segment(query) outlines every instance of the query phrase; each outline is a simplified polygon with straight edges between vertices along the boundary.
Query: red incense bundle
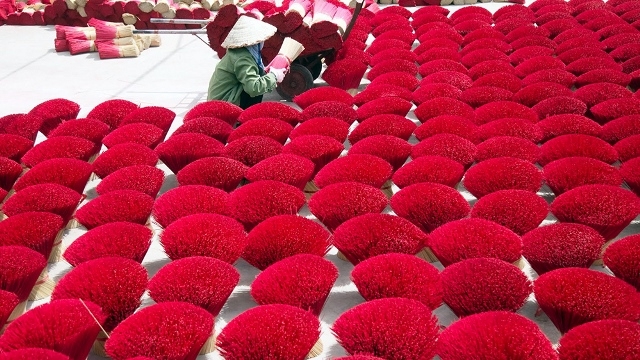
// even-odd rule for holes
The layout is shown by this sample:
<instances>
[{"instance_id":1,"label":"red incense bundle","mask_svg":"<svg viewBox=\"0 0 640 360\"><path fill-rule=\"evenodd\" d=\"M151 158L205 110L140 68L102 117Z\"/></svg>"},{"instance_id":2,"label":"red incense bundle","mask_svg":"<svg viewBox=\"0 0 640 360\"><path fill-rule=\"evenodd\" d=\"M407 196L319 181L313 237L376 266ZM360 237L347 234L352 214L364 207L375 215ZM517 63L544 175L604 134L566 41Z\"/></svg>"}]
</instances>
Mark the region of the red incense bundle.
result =
<instances>
[{"instance_id":1,"label":"red incense bundle","mask_svg":"<svg viewBox=\"0 0 640 360\"><path fill-rule=\"evenodd\" d=\"M177 301L189 303L200 307L206 310L213 316L217 316L239 281L240 275L236 269L228 263L214 258L199 256L194 256L173 261L160 269L149 281L149 296L158 303Z\"/></svg>"},{"instance_id":2,"label":"red incense bundle","mask_svg":"<svg viewBox=\"0 0 640 360\"><path fill-rule=\"evenodd\" d=\"M263 270L282 259L299 254L313 254L319 256L324 256L330 247L330 234L320 225L308 219L295 215L281 215L269 218L256 226L248 235L248 244L243 253L243 258L248 262L259 269Z\"/></svg>"},{"instance_id":3,"label":"red incense bundle","mask_svg":"<svg viewBox=\"0 0 640 360\"><path fill-rule=\"evenodd\" d=\"M165 228L175 221L181 218L189 215L206 213L227 215L228 211L228 194L219 189L211 187L199 185L188 185L175 188L168 191L158 198L153 205L153 216L155 220L161 227Z\"/></svg>"},{"instance_id":4,"label":"red incense bundle","mask_svg":"<svg viewBox=\"0 0 640 360\"><path fill-rule=\"evenodd\" d=\"M315 315L319 316L332 287L338 276L338 268L329 261L317 255L305 254L301 254L288 257L271 265L256 277L251 286L251 295L259 305L278 304L284 304L298 307L311 312Z\"/></svg>"}]
</instances>

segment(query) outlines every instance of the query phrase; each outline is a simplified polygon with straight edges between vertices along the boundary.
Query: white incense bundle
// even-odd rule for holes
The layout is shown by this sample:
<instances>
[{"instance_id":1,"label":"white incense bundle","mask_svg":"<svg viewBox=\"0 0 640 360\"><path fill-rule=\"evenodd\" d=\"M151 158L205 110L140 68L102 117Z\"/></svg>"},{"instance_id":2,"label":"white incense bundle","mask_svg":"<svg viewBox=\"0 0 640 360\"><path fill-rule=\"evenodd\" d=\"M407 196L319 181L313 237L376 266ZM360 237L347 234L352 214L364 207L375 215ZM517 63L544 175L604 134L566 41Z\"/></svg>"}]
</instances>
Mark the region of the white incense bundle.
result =
<instances>
[{"instance_id":1,"label":"white incense bundle","mask_svg":"<svg viewBox=\"0 0 640 360\"><path fill-rule=\"evenodd\" d=\"M134 38L136 41L139 40L142 42L144 50L148 49L150 47L151 43L151 37L150 35L142 34L136 34L135 33Z\"/></svg>"},{"instance_id":2,"label":"white incense bundle","mask_svg":"<svg viewBox=\"0 0 640 360\"><path fill-rule=\"evenodd\" d=\"M84 6L78 6L76 9L76 10L81 17L86 18L88 17Z\"/></svg>"},{"instance_id":3,"label":"white incense bundle","mask_svg":"<svg viewBox=\"0 0 640 360\"><path fill-rule=\"evenodd\" d=\"M312 8L312 4L310 0L292 0L289 5L289 9L285 12L288 13L292 11L298 12L303 19L311 9Z\"/></svg>"},{"instance_id":4,"label":"white incense bundle","mask_svg":"<svg viewBox=\"0 0 640 360\"><path fill-rule=\"evenodd\" d=\"M155 11L162 14L163 13L168 12L171 7L168 1L166 0L157 0L157 2L153 9Z\"/></svg>"},{"instance_id":5,"label":"white incense bundle","mask_svg":"<svg viewBox=\"0 0 640 360\"><path fill-rule=\"evenodd\" d=\"M86 0L75 0L76 5L79 7L85 7L88 1Z\"/></svg>"},{"instance_id":6,"label":"white incense bundle","mask_svg":"<svg viewBox=\"0 0 640 360\"><path fill-rule=\"evenodd\" d=\"M149 36L150 38L150 47L159 47L161 44L161 39L159 34L153 34Z\"/></svg>"},{"instance_id":7,"label":"white incense bundle","mask_svg":"<svg viewBox=\"0 0 640 360\"><path fill-rule=\"evenodd\" d=\"M77 4L76 4L75 0L64 0L66 4L68 9L71 10L75 10L77 8Z\"/></svg>"},{"instance_id":8,"label":"white incense bundle","mask_svg":"<svg viewBox=\"0 0 640 360\"><path fill-rule=\"evenodd\" d=\"M140 10L141 11L145 13L150 13L152 10L153 12L154 6L155 6L153 2L148 0L141 0L138 6Z\"/></svg>"},{"instance_id":9,"label":"white incense bundle","mask_svg":"<svg viewBox=\"0 0 640 360\"><path fill-rule=\"evenodd\" d=\"M114 39L100 40L96 40L98 48L104 44L109 44L119 46L132 45L136 45L136 40L132 37L126 37L124 38Z\"/></svg>"},{"instance_id":10,"label":"white incense bundle","mask_svg":"<svg viewBox=\"0 0 640 360\"><path fill-rule=\"evenodd\" d=\"M128 45L120 46L112 44L101 44L98 48L99 55L101 59L129 58L133 57L137 57L140 55L140 51L136 45Z\"/></svg>"},{"instance_id":11,"label":"white incense bundle","mask_svg":"<svg viewBox=\"0 0 640 360\"><path fill-rule=\"evenodd\" d=\"M180 3L183 3L187 5L191 5L194 1L195 0L180 0Z\"/></svg>"},{"instance_id":12,"label":"white incense bundle","mask_svg":"<svg viewBox=\"0 0 640 360\"><path fill-rule=\"evenodd\" d=\"M124 13L122 16L124 24L129 25L134 25L137 21L138 20L136 16L132 14L128 13Z\"/></svg>"},{"instance_id":13,"label":"white incense bundle","mask_svg":"<svg viewBox=\"0 0 640 360\"><path fill-rule=\"evenodd\" d=\"M172 8L170 8L165 12L160 13L163 18L168 19L172 19L176 18L176 9Z\"/></svg>"},{"instance_id":14,"label":"white incense bundle","mask_svg":"<svg viewBox=\"0 0 640 360\"><path fill-rule=\"evenodd\" d=\"M292 63L305 49L302 44L295 40L287 36L284 40L279 52L279 55L283 55L289 59Z\"/></svg>"}]
</instances>

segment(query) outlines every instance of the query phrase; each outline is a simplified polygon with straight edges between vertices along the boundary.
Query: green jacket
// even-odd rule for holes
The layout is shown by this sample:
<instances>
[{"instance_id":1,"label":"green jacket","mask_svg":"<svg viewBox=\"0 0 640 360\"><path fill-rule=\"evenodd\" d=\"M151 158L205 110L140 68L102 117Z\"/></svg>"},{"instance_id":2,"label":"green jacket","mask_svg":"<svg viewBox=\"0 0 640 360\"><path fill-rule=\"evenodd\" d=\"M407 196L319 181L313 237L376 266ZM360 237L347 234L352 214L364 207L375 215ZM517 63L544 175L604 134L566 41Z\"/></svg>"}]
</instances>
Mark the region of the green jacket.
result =
<instances>
[{"instance_id":1,"label":"green jacket","mask_svg":"<svg viewBox=\"0 0 640 360\"><path fill-rule=\"evenodd\" d=\"M235 49L228 49L226 53L217 66L210 80L208 91L208 100L220 100L227 101L239 106L241 94L243 89L249 96L253 97L267 93L273 90L277 85L275 75L270 73L264 76L260 76L259 68L251 54L246 48L239 48Z\"/></svg>"}]
</instances>

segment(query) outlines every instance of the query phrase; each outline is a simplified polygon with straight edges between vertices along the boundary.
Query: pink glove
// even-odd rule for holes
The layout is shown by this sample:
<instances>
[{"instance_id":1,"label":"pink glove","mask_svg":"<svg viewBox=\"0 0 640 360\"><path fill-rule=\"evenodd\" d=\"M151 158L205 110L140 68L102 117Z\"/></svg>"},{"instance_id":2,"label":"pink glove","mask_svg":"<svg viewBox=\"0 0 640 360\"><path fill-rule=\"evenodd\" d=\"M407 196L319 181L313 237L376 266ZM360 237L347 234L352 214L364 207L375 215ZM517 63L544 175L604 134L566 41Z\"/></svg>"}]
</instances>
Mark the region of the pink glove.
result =
<instances>
[{"instance_id":1,"label":"pink glove","mask_svg":"<svg viewBox=\"0 0 640 360\"><path fill-rule=\"evenodd\" d=\"M265 69L267 72L271 67L283 69L290 67L291 63L291 62L286 56L279 54L271 61Z\"/></svg>"},{"instance_id":2,"label":"pink glove","mask_svg":"<svg viewBox=\"0 0 640 360\"><path fill-rule=\"evenodd\" d=\"M288 66L285 68L275 68L273 67L269 69L269 72L274 74L276 77L276 81L277 83L281 83L284 79L286 74L288 71Z\"/></svg>"}]
</instances>

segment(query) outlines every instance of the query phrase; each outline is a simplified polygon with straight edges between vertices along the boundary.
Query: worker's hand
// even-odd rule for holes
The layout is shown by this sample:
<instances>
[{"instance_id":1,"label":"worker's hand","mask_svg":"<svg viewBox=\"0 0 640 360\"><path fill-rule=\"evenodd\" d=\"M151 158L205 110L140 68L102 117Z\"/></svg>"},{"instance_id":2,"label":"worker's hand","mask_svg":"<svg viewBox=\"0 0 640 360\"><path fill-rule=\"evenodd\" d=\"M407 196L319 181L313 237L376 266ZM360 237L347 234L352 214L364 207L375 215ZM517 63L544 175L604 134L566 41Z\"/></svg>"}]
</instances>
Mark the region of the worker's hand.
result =
<instances>
[{"instance_id":1,"label":"worker's hand","mask_svg":"<svg viewBox=\"0 0 640 360\"><path fill-rule=\"evenodd\" d=\"M274 74L276 77L276 81L277 83L281 83L284 80L285 76L289 69L287 68L289 67L283 68L272 68L274 67L270 68L269 72Z\"/></svg>"},{"instance_id":2,"label":"worker's hand","mask_svg":"<svg viewBox=\"0 0 640 360\"><path fill-rule=\"evenodd\" d=\"M283 69L284 68L288 68L291 64L291 62L286 56L282 55L277 55L267 66L266 68L265 68L267 72L271 68L279 68Z\"/></svg>"}]
</instances>

